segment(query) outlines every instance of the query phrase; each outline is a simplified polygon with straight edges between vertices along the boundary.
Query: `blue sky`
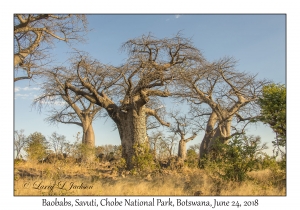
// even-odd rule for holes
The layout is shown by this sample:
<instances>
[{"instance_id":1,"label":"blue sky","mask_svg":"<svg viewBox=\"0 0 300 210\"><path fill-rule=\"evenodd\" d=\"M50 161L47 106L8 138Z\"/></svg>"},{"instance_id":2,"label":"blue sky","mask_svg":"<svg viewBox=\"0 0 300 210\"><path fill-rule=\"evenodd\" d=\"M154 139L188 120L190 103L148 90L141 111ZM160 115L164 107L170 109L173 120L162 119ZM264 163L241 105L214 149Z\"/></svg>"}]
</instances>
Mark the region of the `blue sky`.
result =
<instances>
[{"instance_id":1,"label":"blue sky","mask_svg":"<svg viewBox=\"0 0 300 210\"><path fill-rule=\"evenodd\" d=\"M194 44L203 54L210 61L219 59L225 56L231 56L238 60L237 70L248 72L252 74L258 74L258 78L263 78L270 79L277 83L285 84L286 78L286 15L202 15L180 14L171 14L167 15L88 15L89 27L92 31L88 35L86 44L79 44L74 47L86 51L93 57L104 63L109 63L114 65L118 65L124 62L127 57L126 53L120 50L121 45L129 39L135 38L145 34L151 33L158 38L170 37L181 31L184 37L192 38ZM14 130L24 129L26 136L36 131L43 133L47 138L55 131L66 136L69 141L74 141L74 137L78 131L81 132L81 128L75 125L66 125L60 124L57 126L48 125L44 120L47 115L46 109L39 113L31 107L32 100L39 94L38 80L36 83L23 80L15 83ZM120 140L117 131L114 131L111 120L107 120L99 119L93 123L96 137L96 145L109 144L120 144ZM262 142L270 142L274 139L274 135L268 126L259 124L248 129L250 134L262 136ZM72 51L65 43L57 43L52 52L56 61L55 64L63 63L68 58L68 54ZM188 144L189 145L200 143L203 135L199 135L196 139ZM270 150L273 147L269 144Z\"/></svg>"}]
</instances>

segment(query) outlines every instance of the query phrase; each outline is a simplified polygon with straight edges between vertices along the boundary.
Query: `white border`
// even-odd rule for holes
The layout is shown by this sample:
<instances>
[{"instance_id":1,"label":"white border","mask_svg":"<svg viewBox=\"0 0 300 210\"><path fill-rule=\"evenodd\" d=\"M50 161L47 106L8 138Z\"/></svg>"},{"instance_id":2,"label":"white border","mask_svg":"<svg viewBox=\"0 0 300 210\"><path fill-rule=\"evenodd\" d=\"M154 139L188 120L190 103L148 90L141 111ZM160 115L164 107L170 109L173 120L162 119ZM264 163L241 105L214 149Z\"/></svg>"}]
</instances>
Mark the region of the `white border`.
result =
<instances>
[{"instance_id":1,"label":"white border","mask_svg":"<svg viewBox=\"0 0 300 210\"><path fill-rule=\"evenodd\" d=\"M218 199L233 201L253 200L259 198L260 205L254 209L268 209L284 207L291 208L298 206L298 189L299 183L296 178L299 172L296 154L298 153L299 137L295 132L299 127L296 120L298 107L299 87L299 53L299 26L300 19L298 5L295 1L261 1L256 0L246 1L235 0L231 1L218 0L202 1L194 1L190 0L180 1L176 0L158 1L159 0L145 1L130 0L124 1L93 1L89 0L81 1L76 0L70 1L63 1L59 0L45 1L32 0L22 1L17 0L2 2L1 9L1 31L0 35L1 47L1 61L5 64L1 66L2 77L0 92L1 90L1 131L2 131L0 152L1 156L0 161L1 170L0 191L0 206L6 209L14 209L20 207L23 209L42 208L41 202L44 197L13 197L13 147L13 75L12 71L13 55L13 41L12 37L13 33L13 13L32 13L36 12L41 13L106 13L151 13L159 13L163 14L168 13L176 14L189 13L203 14L204 13L247 13L251 14L256 13L276 13L287 14L287 70L287 88L288 92L287 97L288 106L287 110L288 128L288 160L287 197L281 197L272 196L266 197L218 197ZM78 197L66 197L74 202ZM211 200L215 197L201 197L201 199L207 199ZM84 201L91 197L81 197ZM200 207L190 207L188 208L195 209ZM172 197L173 201L177 197ZM55 197L49 197L50 200ZM162 197L166 199L169 197Z\"/></svg>"}]
</instances>

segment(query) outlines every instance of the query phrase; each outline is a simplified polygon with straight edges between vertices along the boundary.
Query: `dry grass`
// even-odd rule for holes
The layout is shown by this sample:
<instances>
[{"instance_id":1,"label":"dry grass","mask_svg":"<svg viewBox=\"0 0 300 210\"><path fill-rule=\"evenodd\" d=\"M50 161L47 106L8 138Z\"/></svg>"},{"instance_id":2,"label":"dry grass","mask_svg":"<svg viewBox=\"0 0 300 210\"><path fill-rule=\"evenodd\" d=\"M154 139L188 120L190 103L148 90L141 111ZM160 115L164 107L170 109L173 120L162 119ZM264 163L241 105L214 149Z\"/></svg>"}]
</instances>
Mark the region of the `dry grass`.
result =
<instances>
[{"instance_id":1,"label":"dry grass","mask_svg":"<svg viewBox=\"0 0 300 210\"><path fill-rule=\"evenodd\" d=\"M251 179L243 182L226 182L220 179L210 177L204 170L186 168L176 171L168 170L164 170L148 173L141 175L133 175L128 172L120 172L108 163L104 163L82 164L82 165L59 162L52 164L37 164L27 162L16 164L14 174L15 178L14 187L14 192L16 196L23 195L94 195L147 195L152 196L157 195L180 196L178 195L192 196L197 191L201 191L204 196L217 195L229 195L233 196L240 195L277 195L286 196L286 191L285 182L281 180L274 180L274 174L267 170L248 173ZM90 189L75 189L74 185L90 187ZM71 186L73 182L73 189Z\"/></svg>"}]
</instances>

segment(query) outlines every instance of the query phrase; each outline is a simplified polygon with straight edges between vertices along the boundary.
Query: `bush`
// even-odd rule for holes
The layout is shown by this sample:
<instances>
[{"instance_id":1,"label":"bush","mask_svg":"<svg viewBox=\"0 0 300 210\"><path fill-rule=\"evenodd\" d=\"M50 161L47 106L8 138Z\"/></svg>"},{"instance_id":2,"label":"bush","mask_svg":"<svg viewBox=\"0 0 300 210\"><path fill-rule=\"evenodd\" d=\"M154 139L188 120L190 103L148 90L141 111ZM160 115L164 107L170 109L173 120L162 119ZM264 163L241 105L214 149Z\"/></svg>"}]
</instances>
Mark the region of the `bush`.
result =
<instances>
[{"instance_id":1,"label":"bush","mask_svg":"<svg viewBox=\"0 0 300 210\"><path fill-rule=\"evenodd\" d=\"M271 173L270 175L271 175L269 180L271 183L276 185L286 179L286 162L285 158L278 161L276 160L276 156L271 156L265 155L265 157L261 158L260 162L261 168L259 169L269 169Z\"/></svg>"},{"instance_id":2,"label":"bush","mask_svg":"<svg viewBox=\"0 0 300 210\"><path fill-rule=\"evenodd\" d=\"M148 144L144 143L139 143L141 144L135 144L133 147L134 151L134 155L132 159L132 163L134 166L134 171L151 171L157 168L157 164L154 162L154 158L153 153L152 153Z\"/></svg>"},{"instance_id":3,"label":"bush","mask_svg":"<svg viewBox=\"0 0 300 210\"><path fill-rule=\"evenodd\" d=\"M81 144L77 144L77 154L78 158L82 160L84 162L90 162L94 161L96 157L95 152L95 147L92 147L85 144L79 143Z\"/></svg>"},{"instance_id":4,"label":"bush","mask_svg":"<svg viewBox=\"0 0 300 210\"><path fill-rule=\"evenodd\" d=\"M120 145L116 145L106 144L108 145L97 146L95 149L96 154L97 158L101 161L105 161L118 160L122 157L122 146Z\"/></svg>"},{"instance_id":5,"label":"bush","mask_svg":"<svg viewBox=\"0 0 300 210\"><path fill-rule=\"evenodd\" d=\"M242 181L248 178L247 173L255 169L259 160L259 156L265 154L261 151L266 148L265 143L260 147L260 138L251 136L249 137L243 135L232 138L228 144L224 144L218 141L213 145L210 152L201 162L202 165L211 175L221 177L222 179L236 181Z\"/></svg>"},{"instance_id":6,"label":"bush","mask_svg":"<svg viewBox=\"0 0 300 210\"><path fill-rule=\"evenodd\" d=\"M198 160L199 155L197 154L195 150L191 149L188 149L187 152L187 156L185 161L185 165L186 165L191 168L195 168L198 167L199 158Z\"/></svg>"}]
</instances>

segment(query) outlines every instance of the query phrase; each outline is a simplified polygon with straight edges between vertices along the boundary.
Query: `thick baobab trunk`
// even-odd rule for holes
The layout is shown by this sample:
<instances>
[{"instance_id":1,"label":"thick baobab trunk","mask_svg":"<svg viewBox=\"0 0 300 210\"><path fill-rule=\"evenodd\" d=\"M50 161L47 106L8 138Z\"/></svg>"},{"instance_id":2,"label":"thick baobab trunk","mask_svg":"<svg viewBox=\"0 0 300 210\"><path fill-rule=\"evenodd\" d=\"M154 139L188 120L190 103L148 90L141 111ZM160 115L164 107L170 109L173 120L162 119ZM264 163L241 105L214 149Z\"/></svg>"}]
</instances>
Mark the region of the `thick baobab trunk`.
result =
<instances>
[{"instance_id":1,"label":"thick baobab trunk","mask_svg":"<svg viewBox=\"0 0 300 210\"><path fill-rule=\"evenodd\" d=\"M179 142L178 149L178 155L179 159L183 160L183 162L186 158L186 151L187 153L186 148L186 144L187 142L183 139L182 138Z\"/></svg>"},{"instance_id":2,"label":"thick baobab trunk","mask_svg":"<svg viewBox=\"0 0 300 210\"><path fill-rule=\"evenodd\" d=\"M225 144L228 143L229 139L229 138L231 135L231 125L232 119L230 119L232 118L228 119L222 123L219 124L215 134L213 140L216 140L217 138L221 141L220 142Z\"/></svg>"},{"instance_id":3,"label":"thick baobab trunk","mask_svg":"<svg viewBox=\"0 0 300 210\"><path fill-rule=\"evenodd\" d=\"M95 138L94 131L92 125L92 121L90 117L85 116L85 118L82 122L83 133L82 138L82 145L83 143L82 152L82 157L83 161L91 162L92 161L95 159L95 150L94 152L95 146Z\"/></svg>"},{"instance_id":4,"label":"thick baobab trunk","mask_svg":"<svg viewBox=\"0 0 300 210\"><path fill-rule=\"evenodd\" d=\"M225 121L218 124L218 127L214 128L217 122L218 122L216 114L212 113L208 122L205 135L202 142L200 146L200 158L204 158L202 157L210 152L209 151L216 141L217 140L221 141L220 142L225 144L228 143L229 139L231 135L231 126L232 118L229 118L225 120Z\"/></svg>"},{"instance_id":5,"label":"thick baobab trunk","mask_svg":"<svg viewBox=\"0 0 300 210\"><path fill-rule=\"evenodd\" d=\"M148 147L148 141L146 129L146 116L143 106L138 111L134 109L127 110L122 116L117 124L121 141L122 147L122 155L125 160L127 165L127 169L131 169L135 166L132 160L134 156L144 153L144 147Z\"/></svg>"},{"instance_id":6,"label":"thick baobab trunk","mask_svg":"<svg viewBox=\"0 0 300 210\"><path fill-rule=\"evenodd\" d=\"M185 160L187 155L185 154L187 154L186 145L189 141L193 140L197 135L195 132L194 135L189 138L185 139L184 136L183 132L182 134L180 142L179 140L178 151L178 156L179 160L183 161Z\"/></svg>"},{"instance_id":7,"label":"thick baobab trunk","mask_svg":"<svg viewBox=\"0 0 300 210\"><path fill-rule=\"evenodd\" d=\"M86 121L88 122L83 123L83 130L82 143L87 146L91 148L94 148L95 146L95 138L94 131L92 126L92 122L90 121Z\"/></svg>"},{"instance_id":8,"label":"thick baobab trunk","mask_svg":"<svg viewBox=\"0 0 300 210\"><path fill-rule=\"evenodd\" d=\"M214 138L215 134L215 126L217 122L217 116L215 112L213 112L210 116L209 120L208 121L205 133L205 135L201 143L200 148L200 152L199 150L200 159L204 157L204 155L208 154L209 148L211 147L212 143L212 139Z\"/></svg>"}]
</instances>

